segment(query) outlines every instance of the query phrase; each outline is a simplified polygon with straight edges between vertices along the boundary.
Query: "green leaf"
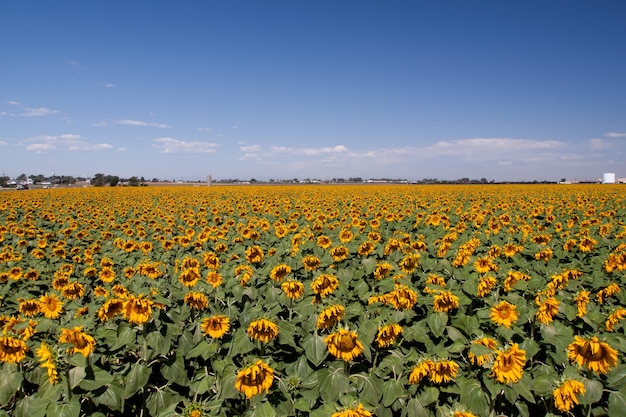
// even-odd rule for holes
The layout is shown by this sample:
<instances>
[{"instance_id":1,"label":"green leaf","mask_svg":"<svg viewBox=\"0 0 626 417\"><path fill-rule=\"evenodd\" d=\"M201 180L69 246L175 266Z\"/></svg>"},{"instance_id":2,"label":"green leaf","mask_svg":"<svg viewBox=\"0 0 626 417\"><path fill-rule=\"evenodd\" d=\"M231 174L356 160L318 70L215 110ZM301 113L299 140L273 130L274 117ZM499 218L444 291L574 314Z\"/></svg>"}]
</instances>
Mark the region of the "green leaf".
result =
<instances>
[{"instance_id":1,"label":"green leaf","mask_svg":"<svg viewBox=\"0 0 626 417\"><path fill-rule=\"evenodd\" d=\"M312 334L304 338L303 345L307 359L316 367L320 366L326 358L328 354L326 345L322 337L316 334Z\"/></svg>"},{"instance_id":2,"label":"green leaf","mask_svg":"<svg viewBox=\"0 0 626 417\"><path fill-rule=\"evenodd\" d=\"M244 328L239 328L235 333L233 337L230 354L232 358L233 357L239 354L244 354L248 353L254 349L255 345L250 339Z\"/></svg>"},{"instance_id":3,"label":"green leaf","mask_svg":"<svg viewBox=\"0 0 626 417\"><path fill-rule=\"evenodd\" d=\"M533 378L530 389L535 392L538 396L542 396L546 397L552 395L556 382L554 376L550 375L540 375Z\"/></svg>"},{"instance_id":4,"label":"green leaf","mask_svg":"<svg viewBox=\"0 0 626 417\"><path fill-rule=\"evenodd\" d=\"M530 377L525 373L519 381L513 385L513 389L530 403L534 404L535 400L533 395L531 391L530 392L531 381Z\"/></svg>"},{"instance_id":5,"label":"green leaf","mask_svg":"<svg viewBox=\"0 0 626 417\"><path fill-rule=\"evenodd\" d=\"M94 397L94 403L97 405L104 405L112 410L117 411L123 411L125 401L124 394L124 388L118 383L115 381L108 384L103 392L99 395Z\"/></svg>"},{"instance_id":6,"label":"green leaf","mask_svg":"<svg viewBox=\"0 0 626 417\"><path fill-rule=\"evenodd\" d=\"M622 364L612 370L607 374L607 378L608 386L612 388L618 388L626 386L626 364Z\"/></svg>"},{"instance_id":7,"label":"green leaf","mask_svg":"<svg viewBox=\"0 0 626 417\"><path fill-rule=\"evenodd\" d=\"M621 415L626 409L626 389L622 388L622 389L618 391L614 391L610 392L608 399L608 415L613 416Z\"/></svg>"},{"instance_id":8,"label":"green leaf","mask_svg":"<svg viewBox=\"0 0 626 417\"><path fill-rule=\"evenodd\" d=\"M51 401L47 400L43 400L34 396L27 396L17 401L15 409L15 417L46 417L46 410Z\"/></svg>"},{"instance_id":9,"label":"green leaf","mask_svg":"<svg viewBox=\"0 0 626 417\"><path fill-rule=\"evenodd\" d=\"M157 354L165 356L169 353L171 345L171 339L163 335L157 331L154 331L149 333L146 337L146 342L150 348L154 350Z\"/></svg>"},{"instance_id":10,"label":"green leaf","mask_svg":"<svg viewBox=\"0 0 626 417\"><path fill-rule=\"evenodd\" d=\"M117 330L117 337L115 343L111 345L110 350L113 351L117 350L121 348L134 345L136 340L136 336L135 332L132 327L126 324L122 324Z\"/></svg>"},{"instance_id":11,"label":"green leaf","mask_svg":"<svg viewBox=\"0 0 626 417\"><path fill-rule=\"evenodd\" d=\"M17 371L17 367L10 365L5 365L2 370L4 374L0 378L0 404L7 404L9 401L15 394L21 386L23 379L22 373Z\"/></svg>"},{"instance_id":12,"label":"green leaf","mask_svg":"<svg viewBox=\"0 0 626 417\"><path fill-rule=\"evenodd\" d=\"M334 362L329 365L329 367L318 371L319 384L321 397L324 402L336 402L340 397L343 394L348 390L349 384L349 380L344 371L344 363Z\"/></svg>"},{"instance_id":13,"label":"green leaf","mask_svg":"<svg viewBox=\"0 0 626 417\"><path fill-rule=\"evenodd\" d=\"M161 371L164 378L179 385L184 386L189 386L189 379L187 376L183 355L181 352L177 351L175 355L169 358L169 360L162 366Z\"/></svg>"},{"instance_id":14,"label":"green leaf","mask_svg":"<svg viewBox=\"0 0 626 417\"><path fill-rule=\"evenodd\" d=\"M603 386L601 382L596 380L585 379L583 382L586 390L585 394L579 398L579 404L592 404L598 402L602 398L603 390Z\"/></svg>"},{"instance_id":15,"label":"green leaf","mask_svg":"<svg viewBox=\"0 0 626 417\"><path fill-rule=\"evenodd\" d=\"M252 415L254 417L275 417L277 416L276 412L272 406L269 402L263 402L256 407Z\"/></svg>"},{"instance_id":16,"label":"green leaf","mask_svg":"<svg viewBox=\"0 0 626 417\"><path fill-rule=\"evenodd\" d=\"M157 416L160 410L166 409L172 405L177 403L176 398L165 390L157 390L148 397L146 402L146 406L148 410L152 416Z\"/></svg>"},{"instance_id":17,"label":"green leaf","mask_svg":"<svg viewBox=\"0 0 626 417\"><path fill-rule=\"evenodd\" d=\"M419 400L415 398L411 398L407 403L406 407L407 417L431 417L431 413L426 409L424 405L421 404Z\"/></svg>"},{"instance_id":18,"label":"green leaf","mask_svg":"<svg viewBox=\"0 0 626 417\"><path fill-rule=\"evenodd\" d=\"M128 398L147 385L150 375L151 371L149 367L142 363L134 363L131 367L128 373L124 379L124 394L125 398Z\"/></svg>"},{"instance_id":19,"label":"green leaf","mask_svg":"<svg viewBox=\"0 0 626 417\"><path fill-rule=\"evenodd\" d=\"M383 387L383 393L382 402L383 406L388 407L392 404L399 398L405 395L405 391L404 388L400 382L392 379L384 382Z\"/></svg>"},{"instance_id":20,"label":"green leaf","mask_svg":"<svg viewBox=\"0 0 626 417\"><path fill-rule=\"evenodd\" d=\"M104 370L98 367L94 366L90 366L85 369L86 373L85 377L80 381L78 385L83 389L87 391L95 391L104 386L108 385L114 380L114 376L110 374Z\"/></svg>"},{"instance_id":21,"label":"green leaf","mask_svg":"<svg viewBox=\"0 0 626 417\"><path fill-rule=\"evenodd\" d=\"M81 407L77 396L67 402L59 403L50 403L47 408L46 412L46 416L53 417L77 417L80 415Z\"/></svg>"},{"instance_id":22,"label":"green leaf","mask_svg":"<svg viewBox=\"0 0 626 417\"><path fill-rule=\"evenodd\" d=\"M447 325L448 317L447 313L443 312L435 312L428 315L427 322L428 326L435 337L440 337L442 336Z\"/></svg>"},{"instance_id":23,"label":"green leaf","mask_svg":"<svg viewBox=\"0 0 626 417\"><path fill-rule=\"evenodd\" d=\"M420 394L418 397L420 404L425 407L437 401L439 397L440 392L438 388L434 387L426 387Z\"/></svg>"},{"instance_id":24,"label":"green leaf","mask_svg":"<svg viewBox=\"0 0 626 417\"><path fill-rule=\"evenodd\" d=\"M72 389L76 388L83 379L87 376L86 369L82 367L77 366L69 370L69 381L71 389Z\"/></svg>"},{"instance_id":25,"label":"green leaf","mask_svg":"<svg viewBox=\"0 0 626 417\"><path fill-rule=\"evenodd\" d=\"M478 415L479 415L489 408L489 397L483 390L479 381L471 379L459 378L456 382L460 389L460 402L471 411Z\"/></svg>"}]
</instances>

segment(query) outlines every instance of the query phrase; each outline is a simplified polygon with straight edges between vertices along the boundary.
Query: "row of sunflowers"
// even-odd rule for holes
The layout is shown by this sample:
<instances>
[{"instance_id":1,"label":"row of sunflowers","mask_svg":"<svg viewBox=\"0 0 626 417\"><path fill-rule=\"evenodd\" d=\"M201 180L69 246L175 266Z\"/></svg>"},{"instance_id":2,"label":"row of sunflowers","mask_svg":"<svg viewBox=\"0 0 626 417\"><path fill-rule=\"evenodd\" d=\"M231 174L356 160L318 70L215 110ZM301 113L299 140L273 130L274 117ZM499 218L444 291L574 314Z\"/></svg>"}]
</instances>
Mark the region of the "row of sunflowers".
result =
<instances>
[{"instance_id":1,"label":"row of sunflowers","mask_svg":"<svg viewBox=\"0 0 626 417\"><path fill-rule=\"evenodd\" d=\"M0 192L0 416L232 416L391 417L442 416L619 415L626 405L625 325L626 215L626 197L621 186L583 185L367 186L150 187L35 190L27 193Z\"/></svg>"}]
</instances>

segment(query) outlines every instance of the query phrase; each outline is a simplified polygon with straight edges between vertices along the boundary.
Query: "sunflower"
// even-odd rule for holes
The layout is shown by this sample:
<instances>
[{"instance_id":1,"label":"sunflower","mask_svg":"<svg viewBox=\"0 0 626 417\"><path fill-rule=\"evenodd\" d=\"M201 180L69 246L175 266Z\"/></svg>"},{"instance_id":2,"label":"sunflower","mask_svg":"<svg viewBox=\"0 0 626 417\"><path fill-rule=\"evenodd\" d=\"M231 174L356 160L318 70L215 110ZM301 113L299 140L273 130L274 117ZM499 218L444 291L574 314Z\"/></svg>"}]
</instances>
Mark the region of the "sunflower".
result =
<instances>
[{"instance_id":1,"label":"sunflower","mask_svg":"<svg viewBox=\"0 0 626 417\"><path fill-rule=\"evenodd\" d=\"M588 303L590 302L590 292L585 290L583 290L576 294L575 298L574 298L577 304L577 317L583 317L587 312L586 308Z\"/></svg>"},{"instance_id":2,"label":"sunflower","mask_svg":"<svg viewBox=\"0 0 626 417\"><path fill-rule=\"evenodd\" d=\"M478 273L483 274L490 272L496 272L498 271L498 267L490 258L486 257L482 257L477 259L474 264L474 268Z\"/></svg>"},{"instance_id":3,"label":"sunflower","mask_svg":"<svg viewBox=\"0 0 626 417\"><path fill-rule=\"evenodd\" d=\"M324 249L328 249L332 244L332 241L329 237L325 235L320 235L319 237L318 235L316 242L319 247Z\"/></svg>"},{"instance_id":4,"label":"sunflower","mask_svg":"<svg viewBox=\"0 0 626 417\"><path fill-rule=\"evenodd\" d=\"M458 308L459 306L459 298L455 295L448 291L442 291L434 296L433 305L434 311L439 312L449 312Z\"/></svg>"},{"instance_id":5,"label":"sunflower","mask_svg":"<svg viewBox=\"0 0 626 417\"><path fill-rule=\"evenodd\" d=\"M179 275L178 280L181 284L189 288L191 288L195 286L199 280L201 276L199 268L187 268L182 270L182 271Z\"/></svg>"},{"instance_id":6,"label":"sunflower","mask_svg":"<svg viewBox=\"0 0 626 417\"><path fill-rule=\"evenodd\" d=\"M476 365L481 366L485 363L493 360L493 355L488 353L476 356L472 351L468 352L468 357L471 363ZM495 351L497 347L497 342L495 339L488 337L482 337L477 339L472 342L473 345L479 345L484 346L493 351Z\"/></svg>"},{"instance_id":7,"label":"sunflower","mask_svg":"<svg viewBox=\"0 0 626 417\"><path fill-rule=\"evenodd\" d=\"M247 248L245 252L247 261L252 264L256 264L262 262L264 255L263 251L260 246L254 246Z\"/></svg>"},{"instance_id":8,"label":"sunflower","mask_svg":"<svg viewBox=\"0 0 626 417\"><path fill-rule=\"evenodd\" d=\"M318 316L317 321L316 327L319 329L329 329L333 327L339 323L345 312L345 308L341 305L331 305L320 312Z\"/></svg>"},{"instance_id":9,"label":"sunflower","mask_svg":"<svg viewBox=\"0 0 626 417\"><path fill-rule=\"evenodd\" d=\"M597 244L597 240L591 238L587 236L586 236L581 239L581 240L579 244L579 250L582 252L591 252Z\"/></svg>"},{"instance_id":10,"label":"sunflower","mask_svg":"<svg viewBox=\"0 0 626 417\"><path fill-rule=\"evenodd\" d=\"M365 241L358 246L357 252L359 256L367 256L371 254L374 251L375 247L373 242L369 241Z\"/></svg>"},{"instance_id":11,"label":"sunflower","mask_svg":"<svg viewBox=\"0 0 626 417\"><path fill-rule=\"evenodd\" d=\"M294 300L302 296L304 292L304 285L299 281L288 280L281 284L281 288L287 296L290 299Z\"/></svg>"},{"instance_id":12,"label":"sunflower","mask_svg":"<svg viewBox=\"0 0 626 417\"><path fill-rule=\"evenodd\" d=\"M358 339L358 335L356 332L344 329L340 329L340 330L327 336L324 341L327 345L329 352L334 356L345 361L349 361L357 357L362 354L364 348L362 342Z\"/></svg>"},{"instance_id":13,"label":"sunflower","mask_svg":"<svg viewBox=\"0 0 626 417\"><path fill-rule=\"evenodd\" d=\"M145 323L149 320L152 315L152 306L154 303L150 300L144 299L143 296L131 296L125 301L123 309L123 314L125 319L132 323L139 324Z\"/></svg>"},{"instance_id":14,"label":"sunflower","mask_svg":"<svg viewBox=\"0 0 626 417\"><path fill-rule=\"evenodd\" d=\"M619 285L615 283L611 283L606 287L598 292L596 295L596 297L601 304L603 304L605 300L606 297L610 297L619 293L620 289Z\"/></svg>"},{"instance_id":15,"label":"sunflower","mask_svg":"<svg viewBox=\"0 0 626 417\"><path fill-rule=\"evenodd\" d=\"M121 284L117 284L112 287L112 288L111 292L117 297L122 299L126 299L129 295L130 294L128 289L122 285Z\"/></svg>"},{"instance_id":16,"label":"sunflower","mask_svg":"<svg viewBox=\"0 0 626 417\"><path fill-rule=\"evenodd\" d=\"M83 285L77 282L71 282L61 288L61 293L63 297L70 300L74 300L82 297L84 293L84 289Z\"/></svg>"},{"instance_id":17,"label":"sunflower","mask_svg":"<svg viewBox=\"0 0 626 417\"><path fill-rule=\"evenodd\" d=\"M612 332L614 331L614 326L619 323L619 321L625 318L626 318L626 308L620 307L619 308L610 314L607 319L605 324L606 328L607 331Z\"/></svg>"},{"instance_id":18,"label":"sunflower","mask_svg":"<svg viewBox=\"0 0 626 417\"><path fill-rule=\"evenodd\" d=\"M430 374L430 370L434 362L431 360L422 360L414 367L409 376L409 383L414 385L419 384L424 377Z\"/></svg>"},{"instance_id":19,"label":"sunflower","mask_svg":"<svg viewBox=\"0 0 626 417\"><path fill-rule=\"evenodd\" d=\"M398 310L408 310L412 308L417 301L417 293L413 290L407 286L403 284L396 284L395 289L391 292L384 295L385 302L391 305Z\"/></svg>"},{"instance_id":20,"label":"sunflower","mask_svg":"<svg viewBox=\"0 0 626 417\"><path fill-rule=\"evenodd\" d=\"M291 267L285 264L279 264L272 268L270 272L270 278L275 281L278 282L282 281L285 277L291 273L292 271Z\"/></svg>"},{"instance_id":21,"label":"sunflower","mask_svg":"<svg viewBox=\"0 0 626 417\"><path fill-rule=\"evenodd\" d=\"M36 349L36 354L40 363L40 367L41 367L47 370L48 378L49 382L54 385L60 381L56 365L56 359L54 353L50 349L45 343L46 342L41 342L40 347Z\"/></svg>"},{"instance_id":22,"label":"sunflower","mask_svg":"<svg viewBox=\"0 0 626 417\"><path fill-rule=\"evenodd\" d=\"M93 291L95 297L107 297L109 294L108 290L105 288L101 286L96 286Z\"/></svg>"},{"instance_id":23,"label":"sunflower","mask_svg":"<svg viewBox=\"0 0 626 417\"><path fill-rule=\"evenodd\" d=\"M192 309L199 310L203 310L207 308L209 304L208 300L205 294L200 292L188 292L184 297L184 303L188 305Z\"/></svg>"},{"instance_id":24,"label":"sunflower","mask_svg":"<svg viewBox=\"0 0 626 417\"><path fill-rule=\"evenodd\" d=\"M331 417L370 417L374 414L366 409L365 409L363 405L359 403L356 407L352 407L346 408L340 411L338 411L332 414Z\"/></svg>"},{"instance_id":25,"label":"sunflower","mask_svg":"<svg viewBox=\"0 0 626 417\"><path fill-rule=\"evenodd\" d=\"M97 313L97 315L100 321L103 322L107 321L115 317L115 316L123 313L124 304L124 300L115 298L106 301L100 308Z\"/></svg>"},{"instance_id":26,"label":"sunflower","mask_svg":"<svg viewBox=\"0 0 626 417\"><path fill-rule=\"evenodd\" d=\"M99 273L99 278L102 282L109 283L113 282L115 280L116 276L116 272L110 267L104 267Z\"/></svg>"},{"instance_id":27,"label":"sunflower","mask_svg":"<svg viewBox=\"0 0 626 417\"><path fill-rule=\"evenodd\" d=\"M596 336L589 339L585 339L576 335L573 342L568 346L567 351L568 359L573 362L577 363L579 367L584 367L598 374L604 374L617 365L617 351L611 347L608 343L600 341Z\"/></svg>"},{"instance_id":28,"label":"sunflower","mask_svg":"<svg viewBox=\"0 0 626 417\"><path fill-rule=\"evenodd\" d=\"M72 329L61 329L61 334L59 338L59 343L67 343L74 346L68 349L69 354L81 353L83 356L87 357L95 350L95 339L88 334L82 331L82 327L77 326Z\"/></svg>"},{"instance_id":29,"label":"sunflower","mask_svg":"<svg viewBox=\"0 0 626 417\"><path fill-rule=\"evenodd\" d=\"M267 364L261 360L258 360L255 364L238 372L237 378L235 384L235 388L246 396L246 398L250 398L256 395L263 393L263 391L268 392L274 380L274 370Z\"/></svg>"},{"instance_id":30,"label":"sunflower","mask_svg":"<svg viewBox=\"0 0 626 417\"><path fill-rule=\"evenodd\" d=\"M347 243L351 241L354 237L354 235L352 231L345 229L343 229L339 234L339 239L341 243Z\"/></svg>"},{"instance_id":31,"label":"sunflower","mask_svg":"<svg viewBox=\"0 0 626 417\"><path fill-rule=\"evenodd\" d=\"M220 339L229 331L230 327L230 322L228 317L223 315L216 315L204 319L201 323L201 330L207 335L215 339Z\"/></svg>"},{"instance_id":32,"label":"sunflower","mask_svg":"<svg viewBox=\"0 0 626 417\"><path fill-rule=\"evenodd\" d=\"M240 265L235 268L234 273L235 277L239 279L240 285L243 286L247 284L252 277L254 271L252 267L248 265Z\"/></svg>"},{"instance_id":33,"label":"sunflower","mask_svg":"<svg viewBox=\"0 0 626 417\"><path fill-rule=\"evenodd\" d=\"M502 252L506 258L511 258L523 250L523 247L516 245L512 243L506 243L502 248Z\"/></svg>"},{"instance_id":34,"label":"sunflower","mask_svg":"<svg viewBox=\"0 0 626 417\"><path fill-rule=\"evenodd\" d=\"M335 262L339 262L344 260L348 258L349 254L349 251L347 247L343 246L338 246L331 249L330 253L332 257Z\"/></svg>"},{"instance_id":35,"label":"sunflower","mask_svg":"<svg viewBox=\"0 0 626 417\"><path fill-rule=\"evenodd\" d=\"M386 262L381 262L383 263L378 263L374 272L374 277L379 280L386 278L393 271L393 267L390 263Z\"/></svg>"},{"instance_id":36,"label":"sunflower","mask_svg":"<svg viewBox=\"0 0 626 417\"><path fill-rule=\"evenodd\" d=\"M455 411L452 415L452 417L477 417L476 415L470 412L466 411Z\"/></svg>"},{"instance_id":37,"label":"sunflower","mask_svg":"<svg viewBox=\"0 0 626 417\"><path fill-rule=\"evenodd\" d=\"M449 360L440 360L436 361L433 361L429 369L429 380L434 383L438 384L450 382L456 376L458 372L459 366L456 362Z\"/></svg>"},{"instance_id":38,"label":"sunflower","mask_svg":"<svg viewBox=\"0 0 626 417\"><path fill-rule=\"evenodd\" d=\"M29 317L37 315L41 312L40 308L40 304L38 300L33 299L31 300L25 300L20 302L19 307L19 312L25 316Z\"/></svg>"},{"instance_id":39,"label":"sunflower","mask_svg":"<svg viewBox=\"0 0 626 417\"><path fill-rule=\"evenodd\" d=\"M324 297L333 293L339 285L339 280L335 275L331 274L320 274L311 284L311 288L315 294L321 297Z\"/></svg>"},{"instance_id":40,"label":"sunflower","mask_svg":"<svg viewBox=\"0 0 626 417\"><path fill-rule=\"evenodd\" d=\"M495 286L497 282L496 278L490 275L486 275L480 279L477 288L477 296L482 298L489 294Z\"/></svg>"},{"instance_id":41,"label":"sunflower","mask_svg":"<svg viewBox=\"0 0 626 417\"><path fill-rule=\"evenodd\" d=\"M536 313L536 317L538 321L544 324L548 324L552 322L554 317L558 312L559 302L555 297L550 297L544 301L539 303L539 307Z\"/></svg>"},{"instance_id":42,"label":"sunflower","mask_svg":"<svg viewBox=\"0 0 626 417\"><path fill-rule=\"evenodd\" d=\"M46 318L53 319L59 316L62 310L63 302L54 294L50 295L47 293L39 298L39 309L41 313L43 313Z\"/></svg>"},{"instance_id":43,"label":"sunflower","mask_svg":"<svg viewBox=\"0 0 626 417\"><path fill-rule=\"evenodd\" d=\"M507 350L503 351L497 350L495 355L497 355L492 367L492 375L501 383L513 383L517 382L521 379L523 371L523 367L526 361L526 352L523 350L518 348L518 344L516 343L510 346Z\"/></svg>"},{"instance_id":44,"label":"sunflower","mask_svg":"<svg viewBox=\"0 0 626 417\"><path fill-rule=\"evenodd\" d=\"M399 265L403 272L408 274L413 272L419 266L419 262L421 258L420 253L407 254L400 262Z\"/></svg>"},{"instance_id":45,"label":"sunflower","mask_svg":"<svg viewBox=\"0 0 626 417\"><path fill-rule=\"evenodd\" d=\"M275 339L278 335L279 331L278 327L273 321L266 319L262 318L251 322L247 329L247 333L251 339L258 340L262 342L267 343L271 340Z\"/></svg>"},{"instance_id":46,"label":"sunflower","mask_svg":"<svg viewBox=\"0 0 626 417\"><path fill-rule=\"evenodd\" d=\"M319 267L321 263L320 259L315 256L310 255L312 256L307 256L301 259L305 270L310 271L314 271L319 268Z\"/></svg>"},{"instance_id":47,"label":"sunflower","mask_svg":"<svg viewBox=\"0 0 626 417\"><path fill-rule=\"evenodd\" d=\"M570 379L565 381L554 390L553 394L555 407L562 412L569 412L574 406L578 404L578 396L585 394L586 390L583 383L579 381Z\"/></svg>"},{"instance_id":48,"label":"sunflower","mask_svg":"<svg viewBox=\"0 0 626 417\"><path fill-rule=\"evenodd\" d=\"M222 280L223 278L221 274L215 271L212 270L207 273L206 281L214 288L215 288L221 285L222 284Z\"/></svg>"},{"instance_id":49,"label":"sunflower","mask_svg":"<svg viewBox=\"0 0 626 417\"><path fill-rule=\"evenodd\" d=\"M518 319L518 313L516 309L516 306L506 301L502 301L491 308L490 318L494 322L499 326L511 327Z\"/></svg>"},{"instance_id":50,"label":"sunflower","mask_svg":"<svg viewBox=\"0 0 626 417\"><path fill-rule=\"evenodd\" d=\"M388 347L394 343L402 332L403 328L398 324L389 324L378 328L376 339L375 339L377 343L379 348Z\"/></svg>"},{"instance_id":51,"label":"sunflower","mask_svg":"<svg viewBox=\"0 0 626 417\"><path fill-rule=\"evenodd\" d=\"M25 358L28 348L25 342L19 339L7 336L2 336L4 337L0 337L0 362L9 363L16 363L21 362Z\"/></svg>"}]
</instances>

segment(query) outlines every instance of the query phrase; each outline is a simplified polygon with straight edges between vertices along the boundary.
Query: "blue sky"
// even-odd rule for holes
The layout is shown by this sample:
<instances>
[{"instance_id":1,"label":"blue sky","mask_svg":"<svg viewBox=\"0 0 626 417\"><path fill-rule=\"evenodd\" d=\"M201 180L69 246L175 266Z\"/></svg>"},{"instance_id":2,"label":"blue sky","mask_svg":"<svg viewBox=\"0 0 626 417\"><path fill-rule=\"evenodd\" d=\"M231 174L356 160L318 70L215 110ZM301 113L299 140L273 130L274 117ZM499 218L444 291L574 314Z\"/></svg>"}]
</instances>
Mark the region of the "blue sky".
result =
<instances>
[{"instance_id":1,"label":"blue sky","mask_svg":"<svg viewBox=\"0 0 626 417\"><path fill-rule=\"evenodd\" d=\"M208 173L215 179L363 178L454 179L465 177L501 181L594 179L609 171L626 178L626 3L622 1L271 1L24 1L4 2L0 18L0 170L10 177L25 174L92 176L96 173L166 179L204 179Z\"/></svg>"}]
</instances>

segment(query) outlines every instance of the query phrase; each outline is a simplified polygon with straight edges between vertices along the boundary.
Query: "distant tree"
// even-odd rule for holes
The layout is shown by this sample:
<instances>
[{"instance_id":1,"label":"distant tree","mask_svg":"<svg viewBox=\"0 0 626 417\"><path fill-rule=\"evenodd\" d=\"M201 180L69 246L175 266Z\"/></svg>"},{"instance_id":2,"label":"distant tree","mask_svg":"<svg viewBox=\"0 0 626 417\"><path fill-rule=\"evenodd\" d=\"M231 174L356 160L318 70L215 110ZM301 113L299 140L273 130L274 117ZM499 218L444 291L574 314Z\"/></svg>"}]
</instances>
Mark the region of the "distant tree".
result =
<instances>
[{"instance_id":1,"label":"distant tree","mask_svg":"<svg viewBox=\"0 0 626 417\"><path fill-rule=\"evenodd\" d=\"M487 183L487 179L485 178L481 178L480 182L483 184L486 184Z\"/></svg>"},{"instance_id":2,"label":"distant tree","mask_svg":"<svg viewBox=\"0 0 626 417\"><path fill-rule=\"evenodd\" d=\"M152 182L155 183L159 182L159 179L155 177L155 178L152 179Z\"/></svg>"},{"instance_id":3,"label":"distant tree","mask_svg":"<svg viewBox=\"0 0 626 417\"><path fill-rule=\"evenodd\" d=\"M27 178L26 174L22 174L20 175L15 179L18 181L25 181Z\"/></svg>"},{"instance_id":4,"label":"distant tree","mask_svg":"<svg viewBox=\"0 0 626 417\"><path fill-rule=\"evenodd\" d=\"M113 176L109 175L105 178L107 178L107 182L111 187L117 186L120 180L121 179L117 176Z\"/></svg>"},{"instance_id":5,"label":"distant tree","mask_svg":"<svg viewBox=\"0 0 626 417\"><path fill-rule=\"evenodd\" d=\"M560 182L566 182L566 178L561 178Z\"/></svg>"},{"instance_id":6,"label":"distant tree","mask_svg":"<svg viewBox=\"0 0 626 417\"><path fill-rule=\"evenodd\" d=\"M94 175L94 177L90 180L90 184L94 186L103 186L106 184L105 175L101 173L98 173Z\"/></svg>"},{"instance_id":7,"label":"distant tree","mask_svg":"<svg viewBox=\"0 0 626 417\"><path fill-rule=\"evenodd\" d=\"M10 178L11 177L6 176L2 175L4 176L0 176L0 187L6 187L8 182L9 182Z\"/></svg>"},{"instance_id":8,"label":"distant tree","mask_svg":"<svg viewBox=\"0 0 626 417\"><path fill-rule=\"evenodd\" d=\"M257 182L257 180L255 178L251 178L249 182L252 184L258 183Z\"/></svg>"},{"instance_id":9,"label":"distant tree","mask_svg":"<svg viewBox=\"0 0 626 417\"><path fill-rule=\"evenodd\" d=\"M135 176L133 176L128 180L128 184L131 186L139 186L140 182L139 178Z\"/></svg>"}]
</instances>

